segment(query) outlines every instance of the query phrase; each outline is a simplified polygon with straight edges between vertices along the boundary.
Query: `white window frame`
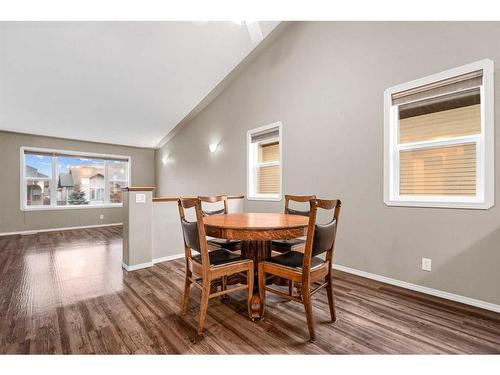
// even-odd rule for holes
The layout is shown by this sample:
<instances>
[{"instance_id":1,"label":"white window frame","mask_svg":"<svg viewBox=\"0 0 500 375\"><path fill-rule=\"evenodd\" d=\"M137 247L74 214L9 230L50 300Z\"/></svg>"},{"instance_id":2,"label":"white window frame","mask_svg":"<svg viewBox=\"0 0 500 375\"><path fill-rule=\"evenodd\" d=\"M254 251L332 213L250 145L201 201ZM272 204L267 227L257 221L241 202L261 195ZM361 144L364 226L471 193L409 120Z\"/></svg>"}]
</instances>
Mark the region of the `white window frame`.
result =
<instances>
[{"instance_id":1,"label":"white window frame","mask_svg":"<svg viewBox=\"0 0 500 375\"><path fill-rule=\"evenodd\" d=\"M494 205L494 72L493 60L484 59L479 61L406 83L389 88L384 93L384 203L389 206L429 207L448 208L487 209ZM481 133L477 135L459 137L398 145L398 106L392 104L392 94L479 70L483 70L483 82L480 88ZM476 143L476 197L455 196L399 195L399 151L404 150L448 146L468 143Z\"/></svg>"},{"instance_id":2,"label":"white window frame","mask_svg":"<svg viewBox=\"0 0 500 375\"><path fill-rule=\"evenodd\" d=\"M98 158L123 160L128 162L127 174L128 178L128 186L132 186L131 171L131 167L132 157L125 155L118 155L84 152L44 148L25 146L20 147L20 210L25 211L60 210L85 209L119 208L123 207L123 203L110 203L87 205L71 205L57 206L56 191L57 193L57 157L52 156L52 177L46 178L30 178L37 180L49 180L51 183L51 204L46 206L28 206L26 203L26 197L27 191L26 180L31 179L25 176L26 171L25 164L25 152L37 152L51 154L63 154L66 156L70 156L90 158ZM107 163L105 163L105 187L104 193L106 197L108 191L107 182Z\"/></svg>"},{"instance_id":3,"label":"white window frame","mask_svg":"<svg viewBox=\"0 0 500 375\"><path fill-rule=\"evenodd\" d=\"M281 201L282 197L283 175L283 155L282 132L282 122L276 122L267 125L252 129L247 132L247 200L270 201ZM278 194L257 194L257 168L265 166L272 166L274 165L279 165L280 169L280 186ZM275 142L279 141L279 152L280 158L279 162L257 163L258 149L259 144L266 144ZM258 133L267 131L271 131L276 128L278 129L278 137L268 139L258 142L252 143L252 135Z\"/></svg>"}]
</instances>

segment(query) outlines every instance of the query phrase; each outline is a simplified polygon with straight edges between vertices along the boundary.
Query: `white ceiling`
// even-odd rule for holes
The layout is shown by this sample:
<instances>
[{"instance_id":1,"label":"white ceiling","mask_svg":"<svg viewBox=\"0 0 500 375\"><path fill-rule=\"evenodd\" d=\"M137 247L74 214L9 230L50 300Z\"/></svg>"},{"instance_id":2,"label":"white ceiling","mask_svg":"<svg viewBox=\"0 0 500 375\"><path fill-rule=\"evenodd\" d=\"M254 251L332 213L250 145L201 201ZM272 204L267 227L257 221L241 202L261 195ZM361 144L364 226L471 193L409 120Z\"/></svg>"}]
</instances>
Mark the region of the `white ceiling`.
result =
<instances>
[{"instance_id":1,"label":"white ceiling","mask_svg":"<svg viewBox=\"0 0 500 375\"><path fill-rule=\"evenodd\" d=\"M0 22L0 129L26 133L100 142L147 147L154 147L172 129L234 68L256 47L257 43L252 43L246 26L227 22ZM279 22L260 22L264 38L277 26Z\"/></svg>"}]
</instances>

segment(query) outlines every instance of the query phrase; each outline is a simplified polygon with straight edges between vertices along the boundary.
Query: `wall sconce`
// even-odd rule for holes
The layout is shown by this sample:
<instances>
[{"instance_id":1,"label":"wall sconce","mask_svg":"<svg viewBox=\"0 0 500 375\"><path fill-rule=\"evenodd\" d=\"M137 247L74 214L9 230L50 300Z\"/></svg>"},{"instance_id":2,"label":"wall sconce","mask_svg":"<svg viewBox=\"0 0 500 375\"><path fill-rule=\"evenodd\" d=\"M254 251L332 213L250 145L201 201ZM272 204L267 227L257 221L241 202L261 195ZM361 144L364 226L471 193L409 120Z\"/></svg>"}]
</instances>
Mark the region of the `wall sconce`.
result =
<instances>
[{"instance_id":1,"label":"wall sconce","mask_svg":"<svg viewBox=\"0 0 500 375\"><path fill-rule=\"evenodd\" d=\"M166 165L168 160L168 157L167 156L163 156L161 160L164 165Z\"/></svg>"},{"instance_id":2,"label":"wall sconce","mask_svg":"<svg viewBox=\"0 0 500 375\"><path fill-rule=\"evenodd\" d=\"M217 148L218 148L218 144L210 144L209 147L210 152L212 153L216 152Z\"/></svg>"}]
</instances>

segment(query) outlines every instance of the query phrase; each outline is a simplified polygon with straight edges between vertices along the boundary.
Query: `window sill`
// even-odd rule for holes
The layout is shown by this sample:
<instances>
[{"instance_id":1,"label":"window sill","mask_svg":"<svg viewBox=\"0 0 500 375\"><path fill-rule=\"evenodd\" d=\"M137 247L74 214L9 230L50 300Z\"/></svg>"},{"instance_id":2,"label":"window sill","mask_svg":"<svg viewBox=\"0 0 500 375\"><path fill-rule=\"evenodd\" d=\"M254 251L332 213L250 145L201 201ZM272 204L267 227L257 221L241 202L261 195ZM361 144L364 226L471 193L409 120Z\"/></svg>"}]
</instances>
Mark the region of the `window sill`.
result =
<instances>
[{"instance_id":1,"label":"window sill","mask_svg":"<svg viewBox=\"0 0 500 375\"><path fill-rule=\"evenodd\" d=\"M282 199L281 195L276 195L278 196L249 196L248 195L247 200L254 201L281 201Z\"/></svg>"},{"instance_id":2,"label":"window sill","mask_svg":"<svg viewBox=\"0 0 500 375\"><path fill-rule=\"evenodd\" d=\"M20 211L43 211L66 210L92 209L107 208L122 208L123 204L119 203L113 204L109 204L91 205L81 205L59 206L44 206L22 207Z\"/></svg>"},{"instance_id":3,"label":"window sill","mask_svg":"<svg viewBox=\"0 0 500 375\"><path fill-rule=\"evenodd\" d=\"M420 201L409 201L385 200L384 202L387 206L398 207L406 207L429 208L438 208L471 209L486 210L494 206L494 202L442 202Z\"/></svg>"}]
</instances>

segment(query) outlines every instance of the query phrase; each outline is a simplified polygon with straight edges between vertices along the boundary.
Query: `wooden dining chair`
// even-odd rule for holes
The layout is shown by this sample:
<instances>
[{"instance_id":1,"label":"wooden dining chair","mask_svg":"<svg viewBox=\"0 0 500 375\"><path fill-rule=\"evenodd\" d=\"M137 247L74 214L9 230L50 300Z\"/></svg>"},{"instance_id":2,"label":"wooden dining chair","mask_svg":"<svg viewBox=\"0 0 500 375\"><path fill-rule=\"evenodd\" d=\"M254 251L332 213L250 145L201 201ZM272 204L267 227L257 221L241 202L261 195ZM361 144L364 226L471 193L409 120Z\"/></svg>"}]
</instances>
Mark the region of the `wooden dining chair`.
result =
<instances>
[{"instance_id":1,"label":"wooden dining chair","mask_svg":"<svg viewBox=\"0 0 500 375\"><path fill-rule=\"evenodd\" d=\"M276 252L283 253L296 249L303 246L306 241L300 238L285 240L273 240L271 243L271 250ZM303 211L290 208L290 201L304 203L309 203L310 199L314 199L317 197L314 195L299 196L291 195L285 195L285 204L284 213L296 215L309 216L311 210Z\"/></svg>"},{"instance_id":2,"label":"wooden dining chair","mask_svg":"<svg viewBox=\"0 0 500 375\"><path fill-rule=\"evenodd\" d=\"M311 341L315 341L315 333L311 297L322 288L326 287L332 323L336 320L335 305L332 283L332 262L337 228L341 205L341 200L327 200L311 199L310 204L310 212L306 243L304 253L293 251L269 258L263 262L259 263L258 270L259 293L263 310L265 306L265 297L266 291L271 292L287 299L302 303L305 307L307 322ZM266 274L269 274L292 281L292 283L301 283L297 296L290 292L288 294L274 288L265 286ZM333 214L332 220L326 224L316 224L317 209L332 210ZM325 260L318 255L325 254Z\"/></svg>"},{"instance_id":3,"label":"wooden dining chair","mask_svg":"<svg viewBox=\"0 0 500 375\"><path fill-rule=\"evenodd\" d=\"M184 292L182 304L182 312L185 313L187 309L191 284L201 289L201 298L198 334L203 334L209 300L211 298L246 289L248 294L247 300L248 314L251 319L251 300L253 292L254 274L254 266L252 260L244 258L225 249L220 248L209 252L206 237L200 200L196 198L178 199L178 205L184 241L186 269ZM223 278L233 274L246 272L246 284L237 286L219 291L212 292L212 281ZM185 209L194 208L196 215L196 221L192 222L187 221L185 217ZM198 255L193 255L192 250L196 251Z\"/></svg>"},{"instance_id":4,"label":"wooden dining chair","mask_svg":"<svg viewBox=\"0 0 500 375\"><path fill-rule=\"evenodd\" d=\"M212 203L223 202L224 205L222 209L216 210L202 210L203 214L207 216L219 214L225 214L229 213L228 206L228 197L225 195L221 195L217 196L199 196L198 198L201 202ZM241 250L242 242L239 240L232 240L224 239L212 238L208 240L209 244L224 248L230 251L237 251Z\"/></svg>"}]
</instances>

